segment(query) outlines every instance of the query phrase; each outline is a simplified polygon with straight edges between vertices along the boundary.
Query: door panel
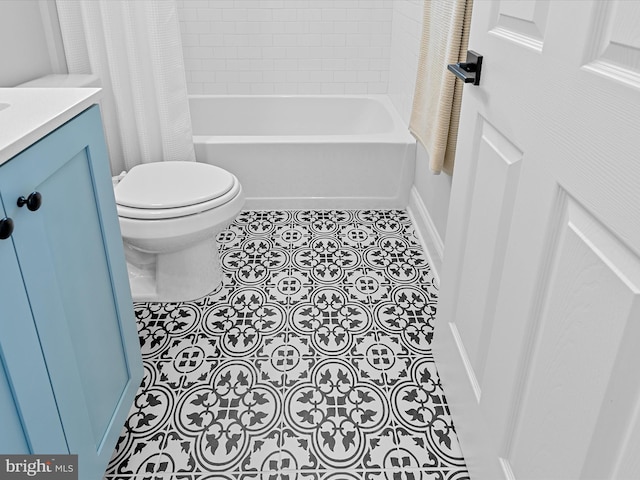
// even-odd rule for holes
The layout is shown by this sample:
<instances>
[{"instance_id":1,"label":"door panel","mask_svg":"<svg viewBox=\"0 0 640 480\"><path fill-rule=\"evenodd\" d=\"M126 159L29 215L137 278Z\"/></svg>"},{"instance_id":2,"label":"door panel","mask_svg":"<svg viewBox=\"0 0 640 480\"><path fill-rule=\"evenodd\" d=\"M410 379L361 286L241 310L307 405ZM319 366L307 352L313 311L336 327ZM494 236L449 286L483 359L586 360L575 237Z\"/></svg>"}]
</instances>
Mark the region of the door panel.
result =
<instances>
[{"instance_id":1,"label":"door panel","mask_svg":"<svg viewBox=\"0 0 640 480\"><path fill-rule=\"evenodd\" d=\"M549 2L475 2L469 46L484 55L481 87L465 87L446 240L441 292L434 338L434 354L446 388L462 446L472 478L563 478L640 478L640 464L630 452L640 444L640 378L630 365L639 365L640 260L640 164L637 160L637 130L640 123L640 84L637 80L640 30L640 9L631 2L566 1Z\"/></svg>"},{"instance_id":2,"label":"door panel","mask_svg":"<svg viewBox=\"0 0 640 480\"><path fill-rule=\"evenodd\" d=\"M473 150L477 152L472 183L469 187L469 206L467 238L473 241L467 241L464 250L464 258L474 262L474 268L466 272L460 283L459 294L457 301L456 323L477 381L481 384L486 358L488 341L490 337L506 244L512 217L514 200L519 177L522 154L510 141L484 119L480 118L478 127L480 131L478 144ZM494 212L495 215L487 216L487 212Z\"/></svg>"},{"instance_id":3,"label":"door panel","mask_svg":"<svg viewBox=\"0 0 640 480\"><path fill-rule=\"evenodd\" d=\"M7 454L25 454L41 451L49 453L68 453L66 442L41 349L37 332L34 325L12 239L0 240L0 303L1 307L0 316L0 452ZM0 202L0 218L4 217L5 213ZM21 225L15 225L14 230L19 229Z\"/></svg>"},{"instance_id":4,"label":"door panel","mask_svg":"<svg viewBox=\"0 0 640 480\"><path fill-rule=\"evenodd\" d=\"M586 60L585 69L604 76L611 80L629 84L636 87L640 86L640 39L637 33L637 20L640 16L640 4L633 2L612 0L598 5L596 14L593 21L591 42L586 45Z\"/></svg>"},{"instance_id":5,"label":"door panel","mask_svg":"<svg viewBox=\"0 0 640 480\"><path fill-rule=\"evenodd\" d=\"M547 465L554 464L557 478L584 478L582 471L592 439L601 435L596 426L605 403L616 399L609 397L609 383L623 337L628 325L640 311L640 264L636 255L631 252L573 199L566 197L561 215L562 219L553 253L553 264L538 283L543 286L542 303L533 336L533 348L524 363L523 374L527 376L509 457L514 472L540 477L548 474ZM606 459L608 448L597 453L598 463Z\"/></svg>"},{"instance_id":6,"label":"door panel","mask_svg":"<svg viewBox=\"0 0 640 480\"><path fill-rule=\"evenodd\" d=\"M61 296L68 330L75 357L82 360L78 365L78 372L90 419L94 438L93 445L97 450L109 426L114 409L127 384L129 376L127 369L120 328L116 321L118 315L111 291L111 277L103 243L101 226L91 179L89 157L83 148L61 167L33 188L41 193L46 200L49 211L55 211L56 215L43 215L42 220L54 268L58 275L58 292ZM82 225L81 229L70 230L68 225Z\"/></svg>"},{"instance_id":7,"label":"door panel","mask_svg":"<svg viewBox=\"0 0 640 480\"><path fill-rule=\"evenodd\" d=\"M549 2L541 1L534 2L530 1L507 0L494 2L491 14L493 21L489 33L496 35L525 47L541 52L543 47L545 33L549 8Z\"/></svg>"},{"instance_id":8,"label":"door panel","mask_svg":"<svg viewBox=\"0 0 640 480\"><path fill-rule=\"evenodd\" d=\"M29 449L28 442L25 434L17 407L11 390L2 359L0 357L0 414L2 415L3 427L0 431L0 451L4 454L29 454Z\"/></svg>"}]
</instances>

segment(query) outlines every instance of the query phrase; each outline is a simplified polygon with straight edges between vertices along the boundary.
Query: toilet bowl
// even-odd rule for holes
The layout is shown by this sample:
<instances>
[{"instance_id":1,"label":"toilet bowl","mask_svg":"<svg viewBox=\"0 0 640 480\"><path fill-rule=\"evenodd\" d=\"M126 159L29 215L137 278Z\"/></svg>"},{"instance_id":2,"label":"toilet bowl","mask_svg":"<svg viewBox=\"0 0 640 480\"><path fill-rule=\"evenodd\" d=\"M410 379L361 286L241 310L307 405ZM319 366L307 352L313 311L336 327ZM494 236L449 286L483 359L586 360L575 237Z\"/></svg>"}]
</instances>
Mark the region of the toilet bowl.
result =
<instances>
[{"instance_id":1,"label":"toilet bowl","mask_svg":"<svg viewBox=\"0 0 640 480\"><path fill-rule=\"evenodd\" d=\"M193 300L214 291L223 279L216 239L217 234L226 228L240 211L244 203L242 188L236 177L223 169L207 164L192 162L158 162L134 166L119 182L114 190L132 293L134 301L153 301L170 302Z\"/></svg>"},{"instance_id":2,"label":"toilet bowl","mask_svg":"<svg viewBox=\"0 0 640 480\"><path fill-rule=\"evenodd\" d=\"M235 176L219 167L197 162L159 162L135 166L113 183L133 301L177 302L197 299L215 290L222 281L222 272L216 239L217 234L226 228L239 213L244 203L244 196L241 185ZM99 86L99 79L93 75L50 75L18 86L21 87L86 87Z\"/></svg>"}]
</instances>

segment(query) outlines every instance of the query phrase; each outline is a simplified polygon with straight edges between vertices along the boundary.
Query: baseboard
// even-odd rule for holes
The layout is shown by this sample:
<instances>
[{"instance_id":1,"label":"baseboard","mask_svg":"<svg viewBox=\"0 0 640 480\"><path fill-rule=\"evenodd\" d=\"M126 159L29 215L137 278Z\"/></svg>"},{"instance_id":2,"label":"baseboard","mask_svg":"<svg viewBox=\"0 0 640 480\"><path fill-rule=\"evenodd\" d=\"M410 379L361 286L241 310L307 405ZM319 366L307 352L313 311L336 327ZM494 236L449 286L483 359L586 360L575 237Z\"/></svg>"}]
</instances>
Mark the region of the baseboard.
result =
<instances>
[{"instance_id":1,"label":"baseboard","mask_svg":"<svg viewBox=\"0 0 640 480\"><path fill-rule=\"evenodd\" d=\"M434 276L438 285L440 284L440 274L443 258L444 244L430 216L428 211L414 185L410 193L408 210L414 224L419 239L425 251L433 271Z\"/></svg>"}]
</instances>

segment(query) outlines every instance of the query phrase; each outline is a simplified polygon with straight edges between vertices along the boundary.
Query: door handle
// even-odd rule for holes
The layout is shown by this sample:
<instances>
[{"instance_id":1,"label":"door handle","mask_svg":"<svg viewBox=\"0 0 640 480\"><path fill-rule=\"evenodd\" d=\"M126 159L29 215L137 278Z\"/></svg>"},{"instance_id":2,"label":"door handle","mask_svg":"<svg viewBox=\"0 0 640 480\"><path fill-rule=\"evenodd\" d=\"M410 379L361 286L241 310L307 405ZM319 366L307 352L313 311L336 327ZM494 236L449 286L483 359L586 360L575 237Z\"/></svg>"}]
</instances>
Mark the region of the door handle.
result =
<instances>
[{"instance_id":1,"label":"door handle","mask_svg":"<svg viewBox=\"0 0 640 480\"><path fill-rule=\"evenodd\" d=\"M446 67L450 71L465 83L473 83L473 85L479 85L482 66L482 62L483 56L473 51L469 50L467 53L466 62L459 62L455 64L450 64Z\"/></svg>"}]
</instances>

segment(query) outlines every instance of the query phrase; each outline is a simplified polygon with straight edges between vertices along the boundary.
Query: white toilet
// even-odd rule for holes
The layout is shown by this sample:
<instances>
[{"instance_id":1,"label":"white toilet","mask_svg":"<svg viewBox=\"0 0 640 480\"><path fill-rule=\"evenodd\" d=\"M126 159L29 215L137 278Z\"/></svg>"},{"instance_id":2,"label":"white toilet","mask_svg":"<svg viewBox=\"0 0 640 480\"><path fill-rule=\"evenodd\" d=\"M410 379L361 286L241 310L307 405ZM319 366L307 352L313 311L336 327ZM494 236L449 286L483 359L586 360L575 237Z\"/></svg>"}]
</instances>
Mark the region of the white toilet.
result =
<instances>
[{"instance_id":1,"label":"white toilet","mask_svg":"<svg viewBox=\"0 0 640 480\"><path fill-rule=\"evenodd\" d=\"M120 226L123 238L133 301L177 302L197 299L215 290L222 280L222 271L215 237L239 214L244 202L242 187L236 177L223 169L207 164L186 161L182 162L157 162L135 166L119 180L114 189ZM24 84L18 87L92 87L99 86L98 78L93 75L49 75Z\"/></svg>"},{"instance_id":2,"label":"white toilet","mask_svg":"<svg viewBox=\"0 0 640 480\"><path fill-rule=\"evenodd\" d=\"M115 187L115 195L129 273L133 301L184 301L199 298L215 290L222 280L222 273L216 239L216 235L227 227L240 211L244 203L244 197L240 183L234 175L220 168L207 164L192 162L156 162L133 167Z\"/></svg>"}]
</instances>

